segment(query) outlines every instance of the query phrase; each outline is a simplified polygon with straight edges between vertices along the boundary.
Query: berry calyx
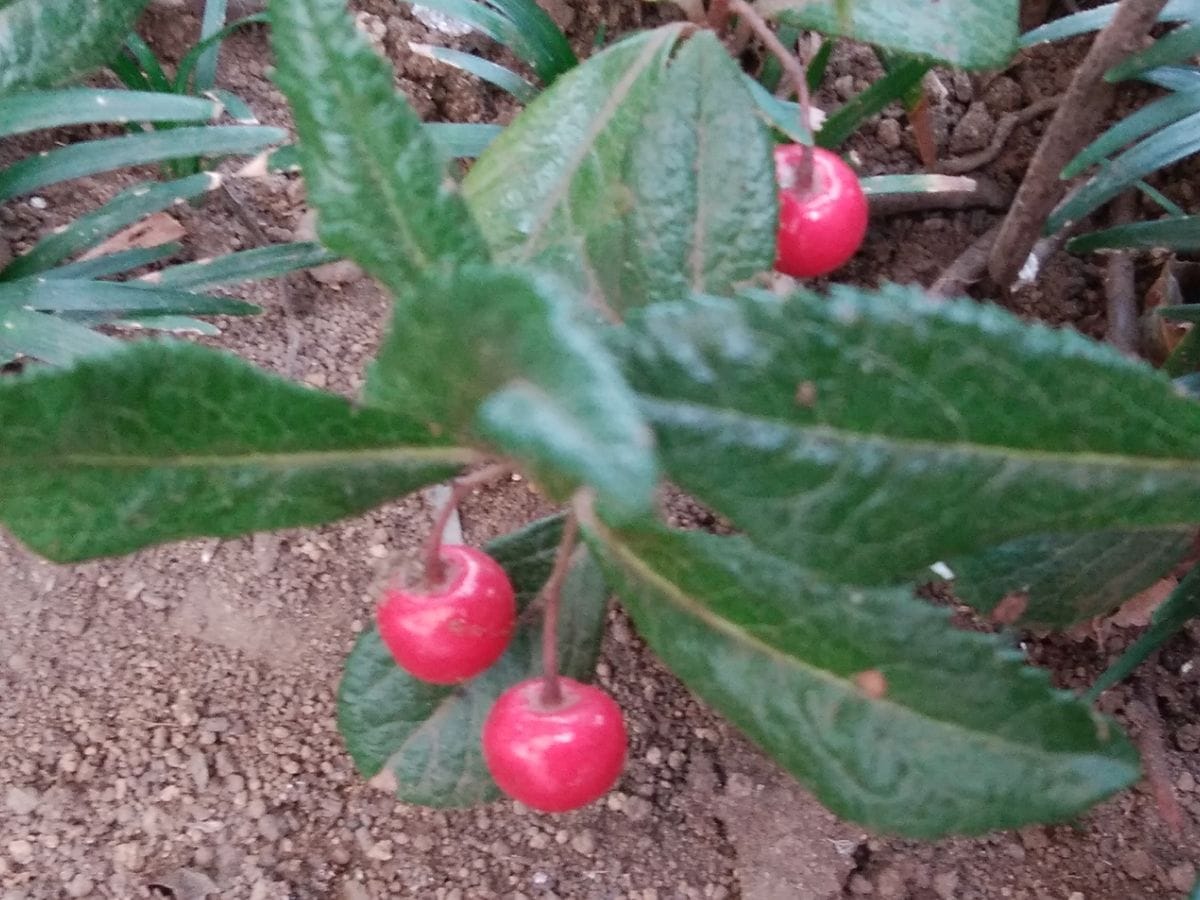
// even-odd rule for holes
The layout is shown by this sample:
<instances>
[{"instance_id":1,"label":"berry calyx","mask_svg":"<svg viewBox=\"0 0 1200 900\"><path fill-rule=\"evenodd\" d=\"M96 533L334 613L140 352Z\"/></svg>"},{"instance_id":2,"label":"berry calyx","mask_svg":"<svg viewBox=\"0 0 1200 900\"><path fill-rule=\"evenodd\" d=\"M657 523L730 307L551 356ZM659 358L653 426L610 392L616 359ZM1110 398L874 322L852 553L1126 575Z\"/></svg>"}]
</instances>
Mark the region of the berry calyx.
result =
<instances>
[{"instance_id":1,"label":"berry calyx","mask_svg":"<svg viewBox=\"0 0 1200 900\"><path fill-rule=\"evenodd\" d=\"M504 793L532 808L546 812L562 812L582 807L607 793L617 781L624 765L627 737L621 709L613 699L597 688L559 675L560 701L548 705L544 698L544 682L540 677L516 684L500 695L485 721L482 734L483 757L493 778Z\"/></svg>"},{"instance_id":2,"label":"berry calyx","mask_svg":"<svg viewBox=\"0 0 1200 900\"><path fill-rule=\"evenodd\" d=\"M777 146L774 152L777 180L780 185L776 269L792 277L807 278L828 274L841 266L853 256L861 245L867 229L868 205L855 172L835 154L821 148L807 148L797 143ZM805 165L805 153L810 154L811 168ZM806 167L809 177L804 178Z\"/></svg>"},{"instance_id":3,"label":"berry calyx","mask_svg":"<svg viewBox=\"0 0 1200 900\"><path fill-rule=\"evenodd\" d=\"M503 568L482 550L460 545L443 545L438 549L444 577L436 584L413 587L388 585L375 611L379 635L400 667L418 679L438 684L453 684L469 679L490 667L505 651L515 626L516 607L514 590Z\"/></svg>"}]
</instances>

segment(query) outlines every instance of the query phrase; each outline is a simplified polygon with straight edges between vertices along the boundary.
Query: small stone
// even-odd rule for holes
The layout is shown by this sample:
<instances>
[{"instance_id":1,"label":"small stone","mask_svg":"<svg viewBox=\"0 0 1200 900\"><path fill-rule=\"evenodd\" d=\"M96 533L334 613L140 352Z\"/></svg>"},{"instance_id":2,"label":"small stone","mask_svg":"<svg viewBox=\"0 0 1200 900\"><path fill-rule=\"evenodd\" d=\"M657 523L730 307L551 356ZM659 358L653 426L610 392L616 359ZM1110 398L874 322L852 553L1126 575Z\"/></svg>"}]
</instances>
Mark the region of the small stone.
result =
<instances>
[{"instance_id":1,"label":"small stone","mask_svg":"<svg viewBox=\"0 0 1200 900\"><path fill-rule=\"evenodd\" d=\"M967 112L954 128L951 136L950 147L951 152L958 155L970 153L984 149L990 142L995 130L995 122L985 103L978 102L972 104Z\"/></svg>"},{"instance_id":2,"label":"small stone","mask_svg":"<svg viewBox=\"0 0 1200 900\"><path fill-rule=\"evenodd\" d=\"M985 90L983 99L994 113L1001 114L1015 111L1021 108L1024 103L1024 96L1023 91L1018 82L1006 76L999 76L992 81Z\"/></svg>"},{"instance_id":3,"label":"small stone","mask_svg":"<svg viewBox=\"0 0 1200 900\"><path fill-rule=\"evenodd\" d=\"M1076 891L1068 895L1068 900L1086 900L1085 896L1082 892Z\"/></svg>"},{"instance_id":4,"label":"small stone","mask_svg":"<svg viewBox=\"0 0 1200 900\"><path fill-rule=\"evenodd\" d=\"M367 890L359 881L349 880L343 883L341 890L341 900L372 900Z\"/></svg>"},{"instance_id":5,"label":"small stone","mask_svg":"<svg viewBox=\"0 0 1200 900\"><path fill-rule=\"evenodd\" d=\"M267 840L271 842L278 841L282 834L282 829L279 817L269 814L262 816L258 822L258 829L260 834Z\"/></svg>"},{"instance_id":6,"label":"small stone","mask_svg":"<svg viewBox=\"0 0 1200 900\"><path fill-rule=\"evenodd\" d=\"M895 150L901 146L903 134L901 124L894 118L882 118L876 127L877 138L882 146L888 149Z\"/></svg>"},{"instance_id":7,"label":"small stone","mask_svg":"<svg viewBox=\"0 0 1200 900\"><path fill-rule=\"evenodd\" d=\"M208 764L202 752L198 750L193 750L188 757L187 764L188 770L198 790L203 791L207 788L210 776Z\"/></svg>"},{"instance_id":8,"label":"small stone","mask_svg":"<svg viewBox=\"0 0 1200 900\"><path fill-rule=\"evenodd\" d=\"M72 898L82 898L90 896L94 889L94 882L83 873L78 873L69 881L65 887L66 894Z\"/></svg>"},{"instance_id":9,"label":"small stone","mask_svg":"<svg viewBox=\"0 0 1200 900\"><path fill-rule=\"evenodd\" d=\"M646 762L653 766L657 766L661 764L663 758L663 754L661 749L657 747L652 747L646 752L645 756Z\"/></svg>"},{"instance_id":10,"label":"small stone","mask_svg":"<svg viewBox=\"0 0 1200 900\"><path fill-rule=\"evenodd\" d=\"M1122 865L1125 872L1129 877L1135 880L1141 880L1151 875L1154 870L1154 862L1145 850L1135 849L1123 854Z\"/></svg>"},{"instance_id":11,"label":"small stone","mask_svg":"<svg viewBox=\"0 0 1200 900\"><path fill-rule=\"evenodd\" d=\"M260 798L255 798L249 802L246 808L246 815L250 818L257 819L263 817L266 813L266 806L264 801Z\"/></svg>"},{"instance_id":12,"label":"small stone","mask_svg":"<svg viewBox=\"0 0 1200 900\"><path fill-rule=\"evenodd\" d=\"M626 799L624 806L625 815L632 821L640 821L645 819L651 814L653 807L651 803L643 797L637 796L631 796Z\"/></svg>"},{"instance_id":13,"label":"small stone","mask_svg":"<svg viewBox=\"0 0 1200 900\"><path fill-rule=\"evenodd\" d=\"M144 862L139 845L132 842L116 844L113 851L113 860L117 868L124 869L133 872L140 871L143 866Z\"/></svg>"},{"instance_id":14,"label":"small stone","mask_svg":"<svg viewBox=\"0 0 1200 900\"><path fill-rule=\"evenodd\" d=\"M726 785L726 792L732 797L744 798L752 795L754 790L754 785L749 776L742 773L731 773L728 777Z\"/></svg>"},{"instance_id":15,"label":"small stone","mask_svg":"<svg viewBox=\"0 0 1200 900\"><path fill-rule=\"evenodd\" d=\"M48 205L48 201L44 198L40 196L33 196L28 201L30 206L38 211L47 209Z\"/></svg>"},{"instance_id":16,"label":"small stone","mask_svg":"<svg viewBox=\"0 0 1200 900\"><path fill-rule=\"evenodd\" d=\"M391 840L381 840L376 843L368 850L367 855L368 858L379 861L387 861L392 859L394 854L393 843Z\"/></svg>"},{"instance_id":17,"label":"small stone","mask_svg":"<svg viewBox=\"0 0 1200 900\"><path fill-rule=\"evenodd\" d=\"M1020 839L1026 850L1034 851L1042 849L1048 846L1049 842L1044 829L1035 826L1035 827L1026 828L1019 832Z\"/></svg>"},{"instance_id":18,"label":"small stone","mask_svg":"<svg viewBox=\"0 0 1200 900\"><path fill-rule=\"evenodd\" d=\"M853 95L855 90L854 83L854 76L850 74L845 74L837 78L834 83L834 89L838 96L843 100L847 100Z\"/></svg>"},{"instance_id":19,"label":"small stone","mask_svg":"<svg viewBox=\"0 0 1200 900\"><path fill-rule=\"evenodd\" d=\"M1196 872L1194 866L1189 863L1183 863L1171 868L1168 873L1168 878L1173 887L1180 892L1186 892L1191 889L1195 881Z\"/></svg>"},{"instance_id":20,"label":"small stone","mask_svg":"<svg viewBox=\"0 0 1200 900\"><path fill-rule=\"evenodd\" d=\"M904 879L900 872L894 868L888 867L881 871L876 878L875 885L879 896L885 900L902 900L907 892Z\"/></svg>"},{"instance_id":21,"label":"small stone","mask_svg":"<svg viewBox=\"0 0 1200 900\"><path fill-rule=\"evenodd\" d=\"M37 807L39 800L39 794L34 790L27 788L12 786L6 791L5 806L16 816L23 816L31 814Z\"/></svg>"},{"instance_id":22,"label":"small stone","mask_svg":"<svg viewBox=\"0 0 1200 900\"><path fill-rule=\"evenodd\" d=\"M934 891L941 900L955 900L959 881L959 875L955 872L943 872L934 876L933 881L933 887Z\"/></svg>"},{"instance_id":23,"label":"small stone","mask_svg":"<svg viewBox=\"0 0 1200 900\"><path fill-rule=\"evenodd\" d=\"M1177 782L1177 786L1179 790L1186 793L1190 793L1196 791L1196 781L1193 775L1189 772L1183 772L1180 776Z\"/></svg>"},{"instance_id":24,"label":"small stone","mask_svg":"<svg viewBox=\"0 0 1200 900\"><path fill-rule=\"evenodd\" d=\"M596 846L594 835L588 830L583 830L571 840L571 847L584 856L590 856L594 853Z\"/></svg>"},{"instance_id":25,"label":"small stone","mask_svg":"<svg viewBox=\"0 0 1200 900\"><path fill-rule=\"evenodd\" d=\"M30 841L22 839L17 839L9 842L7 846L8 853L12 860L19 865L27 865L32 861L34 853L33 846Z\"/></svg>"},{"instance_id":26,"label":"small stone","mask_svg":"<svg viewBox=\"0 0 1200 900\"><path fill-rule=\"evenodd\" d=\"M1185 752L1193 752L1200 748L1200 724L1191 723L1182 726L1175 732L1175 742L1179 749Z\"/></svg>"},{"instance_id":27,"label":"small stone","mask_svg":"<svg viewBox=\"0 0 1200 900\"><path fill-rule=\"evenodd\" d=\"M307 374L304 378L304 382L315 388L322 389L326 387L328 382L327 373L320 371L315 371Z\"/></svg>"},{"instance_id":28,"label":"small stone","mask_svg":"<svg viewBox=\"0 0 1200 900\"><path fill-rule=\"evenodd\" d=\"M667 761L669 767L674 770L679 770L683 769L687 761L687 757L684 752L675 750L668 754Z\"/></svg>"},{"instance_id":29,"label":"small stone","mask_svg":"<svg viewBox=\"0 0 1200 900\"><path fill-rule=\"evenodd\" d=\"M855 874L851 876L848 886L852 895L858 896L868 896L874 892L874 887L870 881L861 874Z\"/></svg>"},{"instance_id":30,"label":"small stone","mask_svg":"<svg viewBox=\"0 0 1200 900\"><path fill-rule=\"evenodd\" d=\"M413 847L419 852L425 853L431 851L435 843L429 835L422 834L416 836L413 840Z\"/></svg>"}]
</instances>

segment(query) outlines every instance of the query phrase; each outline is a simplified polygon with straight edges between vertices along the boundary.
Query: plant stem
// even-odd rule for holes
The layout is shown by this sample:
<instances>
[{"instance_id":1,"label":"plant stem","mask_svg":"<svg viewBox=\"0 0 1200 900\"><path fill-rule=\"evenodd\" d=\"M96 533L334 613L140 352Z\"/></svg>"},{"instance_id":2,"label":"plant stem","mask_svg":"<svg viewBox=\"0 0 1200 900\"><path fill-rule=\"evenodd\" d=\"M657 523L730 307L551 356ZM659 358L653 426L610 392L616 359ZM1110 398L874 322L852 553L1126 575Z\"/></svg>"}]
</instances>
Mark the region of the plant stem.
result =
<instances>
[{"instance_id":1,"label":"plant stem","mask_svg":"<svg viewBox=\"0 0 1200 900\"><path fill-rule=\"evenodd\" d=\"M708 13L708 24L718 35L723 34L728 25L731 13L730 4L730 0L711 0Z\"/></svg>"},{"instance_id":2,"label":"plant stem","mask_svg":"<svg viewBox=\"0 0 1200 900\"><path fill-rule=\"evenodd\" d=\"M484 468L476 472L458 479L451 483L451 494L438 512L424 547L424 579L427 589L439 584L446 578L445 565L441 556L441 550L444 531L449 520L463 499L478 487L494 482L511 474L514 466L507 463L498 463Z\"/></svg>"},{"instance_id":3,"label":"plant stem","mask_svg":"<svg viewBox=\"0 0 1200 900\"><path fill-rule=\"evenodd\" d=\"M542 643L543 669L543 685L541 698L545 707L552 707L560 703L562 699L558 668L558 625L562 588L569 569L571 556L578 538L578 522L575 511L570 509L565 520L552 571L542 590L544 605Z\"/></svg>"},{"instance_id":4,"label":"plant stem","mask_svg":"<svg viewBox=\"0 0 1200 900\"><path fill-rule=\"evenodd\" d=\"M745 0L728 0L729 9L753 30L771 53L777 58L795 89L800 109L802 131L808 133L811 128L811 100L805 67L796 54L786 47L753 6ZM795 189L801 193L811 189L813 176L812 148L804 144L801 160L796 172Z\"/></svg>"}]
</instances>

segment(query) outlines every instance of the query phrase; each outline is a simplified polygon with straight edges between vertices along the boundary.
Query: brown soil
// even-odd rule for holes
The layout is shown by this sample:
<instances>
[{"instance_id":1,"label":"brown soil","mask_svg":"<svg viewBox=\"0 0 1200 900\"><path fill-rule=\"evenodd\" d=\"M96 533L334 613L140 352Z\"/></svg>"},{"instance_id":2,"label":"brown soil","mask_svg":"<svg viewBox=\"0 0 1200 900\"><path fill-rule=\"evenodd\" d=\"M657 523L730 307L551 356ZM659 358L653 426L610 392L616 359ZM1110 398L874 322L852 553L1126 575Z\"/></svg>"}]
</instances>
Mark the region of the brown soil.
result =
<instances>
[{"instance_id":1,"label":"brown soil","mask_svg":"<svg viewBox=\"0 0 1200 900\"><path fill-rule=\"evenodd\" d=\"M627 711L632 733L630 763L616 793L582 812L550 818L505 802L470 812L403 807L357 778L335 731L333 699L341 661L371 613L368 587L391 552L416 546L430 518L419 496L336 526L226 541L196 541L147 550L129 558L67 567L47 565L0 535L0 899L75 897L276 898L681 898L799 900L862 896L887 900L1124 900L1183 897L1196 868L1200 814L1199 629L1180 635L1132 683L1109 692L1104 705L1138 732L1150 721L1165 731L1167 770L1184 812L1184 830L1172 833L1145 789L1131 790L1071 825L921 845L874 836L837 820L695 699L648 654L620 611L613 611L598 678ZM267 310L259 319L226 322L220 344L267 368L348 395L356 390L387 310L387 299L365 278L332 287L301 276L246 291ZM846 275L851 280L929 282L996 219L993 213L971 210L892 218L875 223L870 243ZM1039 51L990 84L939 72L945 95L934 109L945 153L974 150L998 115L1061 89L1078 54ZM178 211L195 257L292 237L304 209L299 182L279 176L234 186L233 197ZM374 15L404 88L426 119L505 122L516 110L494 92L408 52L407 41L431 39L400 5L373 0L358 7ZM1088 260L1059 255L1037 287L1017 299L1019 311L1096 334L1103 332L1102 273ZM129 175L85 180L44 194L44 210L23 201L0 208L0 227L14 252L135 179ZM284 101L268 80L265 35L251 31L229 40L221 82L248 100L264 121L287 124ZM468 540L484 541L544 512L547 504L518 482L473 496L462 512ZM1030 639L1030 654L1065 686L1084 685L1134 635L1115 630L1104 642ZM915 145L893 109L850 142L868 172L916 171ZM566 6L577 45L588 47L602 20L610 37L636 25L643 6L589 1ZM851 47L839 49L819 100L829 107L878 73L870 54ZM1012 187L1041 132L1039 122L1019 130L986 174ZM156 43L171 53L194 34L195 19L176 12L147 23ZM675 524L712 528L715 522L684 497L670 503ZM34 145L27 141L0 148L0 164Z\"/></svg>"}]
</instances>

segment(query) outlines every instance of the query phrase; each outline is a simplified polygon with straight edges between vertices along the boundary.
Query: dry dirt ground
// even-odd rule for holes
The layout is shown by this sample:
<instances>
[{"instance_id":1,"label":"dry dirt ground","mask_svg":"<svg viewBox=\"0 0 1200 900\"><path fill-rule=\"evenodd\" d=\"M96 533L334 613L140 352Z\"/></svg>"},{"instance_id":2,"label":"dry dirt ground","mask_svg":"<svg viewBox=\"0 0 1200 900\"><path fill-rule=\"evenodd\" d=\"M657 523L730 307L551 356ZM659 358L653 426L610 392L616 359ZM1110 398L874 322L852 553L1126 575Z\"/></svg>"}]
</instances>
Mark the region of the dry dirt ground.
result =
<instances>
[{"instance_id":1,"label":"dry dirt ground","mask_svg":"<svg viewBox=\"0 0 1200 900\"><path fill-rule=\"evenodd\" d=\"M284 900L385 898L738 898L792 900L862 897L896 900L1125 900L1184 897L1200 858L1200 704L1197 700L1199 630L1179 636L1133 684L1110 692L1104 706L1129 723L1158 723L1165 735L1166 767L1183 807L1184 829L1172 832L1143 788L1118 796L1075 824L921 845L875 836L836 820L662 670L614 609L598 678L626 709L632 733L629 765L615 793L573 815L542 816L505 802L473 811L435 811L401 806L357 778L335 732L333 697L342 658L372 612L368 588L389 554L417 543L430 520L423 500L414 498L328 528L158 547L124 559L66 567L44 564L0 534L0 899L13 900L71 897ZM266 367L329 390L354 393L386 313L387 301L368 280L322 285L302 276L244 291L267 309L262 318L226 322L219 343ZM1043 51L988 84L942 73L934 110L946 155L978 150L1001 115L1063 88L1074 56ZM402 5L374 0L358 5L400 71L400 83L427 119L505 122L515 109L489 90L410 53L406 42L431 38ZM926 283L995 220L989 211L939 212L880 220L848 277L867 284L886 278ZM280 175L194 209L180 208L189 253L197 256L291 238L303 212L299 181ZM1095 334L1103 330L1102 276L1088 261L1060 257L1038 289L1017 299L1018 310ZM15 252L133 179L123 176L90 179L0 208L4 241ZM265 35L253 30L229 41L221 82L246 98L264 121L288 124L282 99L268 80ZM543 503L518 482L474 496L462 511L468 540L484 541L545 511ZM1099 648L1094 641L1031 640L1030 651L1065 687L1086 683L1132 638L1118 629ZM850 142L868 172L915 171L914 143L898 113L889 110ZM589 2L559 5L579 46L588 46L603 20L610 36L635 25L647 6ZM819 100L830 107L878 74L863 50L841 49ZM1009 186L1019 175L1041 128L1022 127L986 174ZM145 22L144 33L170 55L194 33L195 19L177 13ZM712 520L681 498L672 504L675 523L706 528ZM0 163L37 144L0 146ZM1182 184L1175 199L1194 200Z\"/></svg>"}]
</instances>

